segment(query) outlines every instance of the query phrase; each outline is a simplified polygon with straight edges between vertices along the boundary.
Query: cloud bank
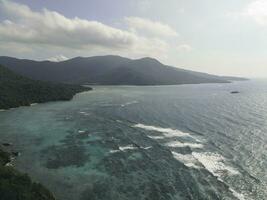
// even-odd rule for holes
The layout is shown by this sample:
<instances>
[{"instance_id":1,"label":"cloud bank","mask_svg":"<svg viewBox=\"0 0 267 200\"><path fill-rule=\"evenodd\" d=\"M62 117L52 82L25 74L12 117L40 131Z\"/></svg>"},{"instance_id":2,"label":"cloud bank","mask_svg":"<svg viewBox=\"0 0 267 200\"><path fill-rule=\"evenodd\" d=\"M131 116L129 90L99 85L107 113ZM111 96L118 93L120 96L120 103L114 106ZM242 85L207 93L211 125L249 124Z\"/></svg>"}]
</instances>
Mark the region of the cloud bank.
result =
<instances>
[{"instance_id":1,"label":"cloud bank","mask_svg":"<svg viewBox=\"0 0 267 200\"><path fill-rule=\"evenodd\" d=\"M178 35L178 33L168 25L164 24L160 22L150 20L137 17L127 17L125 19L129 27L133 32L137 32L141 31L145 34L149 36L162 37L177 37Z\"/></svg>"},{"instance_id":2,"label":"cloud bank","mask_svg":"<svg viewBox=\"0 0 267 200\"><path fill-rule=\"evenodd\" d=\"M258 0L251 2L245 9L243 12L243 15L250 17L255 20L258 24L263 25L267 25L267 1L265 0Z\"/></svg>"},{"instance_id":3,"label":"cloud bank","mask_svg":"<svg viewBox=\"0 0 267 200\"><path fill-rule=\"evenodd\" d=\"M69 19L58 13L45 9L41 12L34 12L27 6L4 0L2 0L0 6L1 11L6 15L8 19L2 22L0 28L1 40L14 41L25 43L36 43L72 47L84 47L87 45L94 45L106 47L121 48L133 45L138 39L136 36L129 32L113 28L96 21L90 21L77 18Z\"/></svg>"},{"instance_id":4,"label":"cloud bank","mask_svg":"<svg viewBox=\"0 0 267 200\"><path fill-rule=\"evenodd\" d=\"M267 25L267 1L265 0L254 0L249 3L240 11L227 13L226 16L231 17L235 19L250 19L257 23L258 25L265 26Z\"/></svg>"},{"instance_id":5,"label":"cloud bank","mask_svg":"<svg viewBox=\"0 0 267 200\"><path fill-rule=\"evenodd\" d=\"M49 61L55 62L59 62L64 61L70 59L63 55L57 55L53 57L46 59Z\"/></svg>"},{"instance_id":6,"label":"cloud bank","mask_svg":"<svg viewBox=\"0 0 267 200\"><path fill-rule=\"evenodd\" d=\"M25 5L6 0L0 0L0 11L5 18L0 23L0 54L6 49L11 52L13 50L16 54L43 51L43 54L48 54L49 57L53 57L52 52L56 55L67 54L67 56L83 55L102 54L118 54L131 57L149 56L158 57L163 57L170 47L170 41L166 38L177 37L178 33L168 25L162 23L135 17L131 17L124 19L127 26L125 30L106 25L97 21L92 21L85 19L81 19L77 17L73 18L68 18L59 13L45 9L38 11L34 11Z\"/></svg>"}]
</instances>

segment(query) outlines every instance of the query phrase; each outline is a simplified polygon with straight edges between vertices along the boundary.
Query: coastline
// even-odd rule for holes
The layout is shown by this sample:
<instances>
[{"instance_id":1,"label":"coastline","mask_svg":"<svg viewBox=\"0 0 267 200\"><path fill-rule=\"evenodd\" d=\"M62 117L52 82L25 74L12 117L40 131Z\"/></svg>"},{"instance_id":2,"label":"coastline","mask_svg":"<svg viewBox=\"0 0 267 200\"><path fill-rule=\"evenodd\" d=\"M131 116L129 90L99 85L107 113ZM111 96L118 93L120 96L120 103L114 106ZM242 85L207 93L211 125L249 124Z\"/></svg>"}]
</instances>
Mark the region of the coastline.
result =
<instances>
[{"instance_id":1,"label":"coastline","mask_svg":"<svg viewBox=\"0 0 267 200\"><path fill-rule=\"evenodd\" d=\"M26 173L22 173L16 169L14 162L19 155L20 157L20 152L16 151L12 143L4 142L2 141L0 144L0 188L1 200L8 200L13 199L12 195L21 196L25 196L25 200L31 199L38 200L56 200L54 196L46 187L39 183L33 182L30 176ZM40 103L45 103L59 101L71 101L76 95L93 90L91 87L85 86L81 86L77 92L73 93L71 97L67 99L58 99L50 101L33 102L26 105L22 105L14 107L5 108L5 109L0 108L0 112L3 112L15 109L21 107L28 107L37 105ZM20 182L23 178L24 182Z\"/></svg>"},{"instance_id":2,"label":"coastline","mask_svg":"<svg viewBox=\"0 0 267 200\"><path fill-rule=\"evenodd\" d=\"M55 102L60 101L70 101L77 95L81 93L93 90L93 88L89 87L87 87L81 86L80 90L82 91L78 91L74 93L69 97L67 98L63 98L53 99L45 101L41 100L40 101L28 102L27 103L15 106L4 107L0 107L0 112L2 112L17 108L22 107L27 107L34 106L41 103Z\"/></svg>"},{"instance_id":3,"label":"coastline","mask_svg":"<svg viewBox=\"0 0 267 200\"><path fill-rule=\"evenodd\" d=\"M1 200L4 200L17 199L17 197L20 197L20 199L25 200L31 199L38 200L56 200L53 194L41 184L39 183L33 182L30 177L26 174L22 173L18 171L17 170L12 163L19 154L15 155L14 156L15 152L8 152L6 149L5 152L1 146L0 149L0 188ZM3 146L4 143L0 145ZM12 147L9 151L13 149ZM8 145L12 146L12 144ZM10 147L5 147L8 148Z\"/></svg>"}]
</instances>

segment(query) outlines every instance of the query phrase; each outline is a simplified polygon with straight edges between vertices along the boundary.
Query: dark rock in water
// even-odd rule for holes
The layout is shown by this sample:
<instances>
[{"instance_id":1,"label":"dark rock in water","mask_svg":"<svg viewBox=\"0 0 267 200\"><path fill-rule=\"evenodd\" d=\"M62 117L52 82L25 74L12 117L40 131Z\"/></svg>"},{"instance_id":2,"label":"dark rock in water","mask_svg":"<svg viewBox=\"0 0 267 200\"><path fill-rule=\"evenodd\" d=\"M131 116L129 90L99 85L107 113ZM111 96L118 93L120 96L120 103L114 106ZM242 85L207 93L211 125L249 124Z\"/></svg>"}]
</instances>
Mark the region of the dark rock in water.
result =
<instances>
[{"instance_id":1,"label":"dark rock in water","mask_svg":"<svg viewBox=\"0 0 267 200\"><path fill-rule=\"evenodd\" d=\"M241 92L238 91L232 91L231 94L237 94Z\"/></svg>"},{"instance_id":2,"label":"dark rock in water","mask_svg":"<svg viewBox=\"0 0 267 200\"><path fill-rule=\"evenodd\" d=\"M2 143L3 146L12 146L12 144L10 143Z\"/></svg>"}]
</instances>

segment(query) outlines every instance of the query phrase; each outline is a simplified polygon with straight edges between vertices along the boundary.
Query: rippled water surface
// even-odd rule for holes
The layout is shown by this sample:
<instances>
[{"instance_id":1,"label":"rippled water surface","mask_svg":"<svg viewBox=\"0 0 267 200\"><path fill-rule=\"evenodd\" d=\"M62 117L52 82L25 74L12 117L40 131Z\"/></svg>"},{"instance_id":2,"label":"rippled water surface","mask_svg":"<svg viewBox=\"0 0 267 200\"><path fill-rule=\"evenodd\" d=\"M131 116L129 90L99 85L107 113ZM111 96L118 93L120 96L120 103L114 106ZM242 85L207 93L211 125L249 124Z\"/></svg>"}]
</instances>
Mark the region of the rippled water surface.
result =
<instances>
[{"instance_id":1,"label":"rippled water surface","mask_svg":"<svg viewBox=\"0 0 267 200\"><path fill-rule=\"evenodd\" d=\"M267 81L257 81L237 82L230 84L217 84L138 87L122 86L118 87L104 86L95 86L94 91L78 94L72 101L41 104L0 112L0 140L14 143L14 148L22 153L16 162L16 166L22 171L29 173L35 180L43 183L52 191L59 200L88 200L101 199L120 200L125 199L134 200L151 199L156 200L215 199L249 199L262 200L267 199ZM230 94L234 90L239 90L240 94Z\"/></svg>"}]
</instances>

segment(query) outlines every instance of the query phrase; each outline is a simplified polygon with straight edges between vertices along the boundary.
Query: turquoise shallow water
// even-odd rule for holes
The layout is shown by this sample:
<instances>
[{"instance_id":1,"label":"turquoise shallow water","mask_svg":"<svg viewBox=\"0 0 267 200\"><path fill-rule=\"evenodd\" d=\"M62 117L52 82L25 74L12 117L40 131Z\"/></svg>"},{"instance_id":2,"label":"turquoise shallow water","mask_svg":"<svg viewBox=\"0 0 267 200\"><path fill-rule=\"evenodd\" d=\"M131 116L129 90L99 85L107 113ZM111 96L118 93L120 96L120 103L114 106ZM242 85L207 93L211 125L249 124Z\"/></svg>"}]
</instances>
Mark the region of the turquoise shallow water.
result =
<instances>
[{"instance_id":1,"label":"turquoise shallow water","mask_svg":"<svg viewBox=\"0 0 267 200\"><path fill-rule=\"evenodd\" d=\"M29 173L35 180L44 183L60 200L123 199L137 200L148 199L245 199L253 199L258 200L267 199L267 81L257 81L237 82L230 84L217 84L139 87L129 86L96 86L93 91L79 94L70 102L54 102L0 112L0 140L14 143L14 148L22 153L16 162L16 166L22 171ZM229 94L234 90L239 90L240 94Z\"/></svg>"}]
</instances>

